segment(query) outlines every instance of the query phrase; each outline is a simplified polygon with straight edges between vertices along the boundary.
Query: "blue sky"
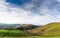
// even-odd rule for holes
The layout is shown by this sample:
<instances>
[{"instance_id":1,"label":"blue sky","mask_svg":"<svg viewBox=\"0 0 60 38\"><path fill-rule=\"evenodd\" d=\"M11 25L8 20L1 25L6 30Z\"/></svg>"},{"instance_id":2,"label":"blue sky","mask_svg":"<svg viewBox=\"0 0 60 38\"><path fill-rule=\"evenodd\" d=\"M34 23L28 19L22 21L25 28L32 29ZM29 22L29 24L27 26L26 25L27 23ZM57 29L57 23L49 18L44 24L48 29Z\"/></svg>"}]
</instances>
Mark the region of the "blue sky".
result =
<instances>
[{"instance_id":1,"label":"blue sky","mask_svg":"<svg viewBox=\"0 0 60 38\"><path fill-rule=\"evenodd\" d=\"M30 0L6 0L6 2L19 6L21 6L25 4L26 3L28 3L32 1Z\"/></svg>"},{"instance_id":2,"label":"blue sky","mask_svg":"<svg viewBox=\"0 0 60 38\"><path fill-rule=\"evenodd\" d=\"M52 22L60 22L60 0L0 0L0 23L5 23L10 24L14 23L25 24L33 24L42 25Z\"/></svg>"}]
</instances>

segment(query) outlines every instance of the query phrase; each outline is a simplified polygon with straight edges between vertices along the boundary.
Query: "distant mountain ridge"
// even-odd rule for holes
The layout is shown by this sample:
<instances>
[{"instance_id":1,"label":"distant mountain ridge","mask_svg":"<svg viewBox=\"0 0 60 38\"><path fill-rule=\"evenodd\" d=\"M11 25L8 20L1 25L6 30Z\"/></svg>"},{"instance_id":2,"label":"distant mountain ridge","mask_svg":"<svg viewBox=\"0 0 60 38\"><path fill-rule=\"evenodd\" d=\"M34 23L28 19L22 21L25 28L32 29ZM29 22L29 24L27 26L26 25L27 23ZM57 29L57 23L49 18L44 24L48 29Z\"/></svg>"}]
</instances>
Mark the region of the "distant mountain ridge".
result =
<instances>
[{"instance_id":1,"label":"distant mountain ridge","mask_svg":"<svg viewBox=\"0 0 60 38\"><path fill-rule=\"evenodd\" d=\"M28 30L33 29L39 27L37 25L29 24L6 24L0 23L0 29L4 29L7 28L5 29L12 28L20 30Z\"/></svg>"},{"instance_id":2,"label":"distant mountain ridge","mask_svg":"<svg viewBox=\"0 0 60 38\"><path fill-rule=\"evenodd\" d=\"M39 27L39 26L31 24L22 24L21 26L17 26L16 29L23 30L29 30L34 29L38 27Z\"/></svg>"},{"instance_id":3,"label":"distant mountain ridge","mask_svg":"<svg viewBox=\"0 0 60 38\"><path fill-rule=\"evenodd\" d=\"M13 27L13 28L17 26L20 26L20 24L8 24L0 23L0 29L4 29L9 27Z\"/></svg>"}]
</instances>

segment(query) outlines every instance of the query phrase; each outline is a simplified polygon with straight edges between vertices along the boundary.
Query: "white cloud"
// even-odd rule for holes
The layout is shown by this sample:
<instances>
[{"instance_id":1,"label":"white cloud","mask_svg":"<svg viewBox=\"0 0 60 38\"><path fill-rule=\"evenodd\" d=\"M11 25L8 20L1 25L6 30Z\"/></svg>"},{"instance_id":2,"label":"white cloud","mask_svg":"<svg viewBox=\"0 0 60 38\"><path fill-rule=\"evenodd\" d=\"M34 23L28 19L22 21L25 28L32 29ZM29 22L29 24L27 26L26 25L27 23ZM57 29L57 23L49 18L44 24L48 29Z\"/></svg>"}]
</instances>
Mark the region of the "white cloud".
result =
<instances>
[{"instance_id":1,"label":"white cloud","mask_svg":"<svg viewBox=\"0 0 60 38\"><path fill-rule=\"evenodd\" d=\"M55 0L58 2L60 2L60 0Z\"/></svg>"},{"instance_id":2,"label":"white cloud","mask_svg":"<svg viewBox=\"0 0 60 38\"><path fill-rule=\"evenodd\" d=\"M42 8L40 8L41 11L39 11L39 13L45 14L42 16L37 14L35 15L31 12L32 7L34 7L34 5L29 4L30 6L28 6L28 4L26 4L26 8L25 9L23 9L19 7L12 7L12 6L10 6L8 3L6 3L4 1L0 0L0 23L8 23L9 24L9 23L20 23L20 24L23 24L23 23L31 23L31 24L41 24L41 25L46 24L50 22L54 22L55 21L55 22L58 21L58 22L60 21L59 19L60 19L60 16L59 15L55 17L50 14L54 14L55 12L58 12L57 10L54 9L50 10L49 9L43 6ZM30 14L32 14L32 16ZM44 7L44 8L43 7Z\"/></svg>"}]
</instances>

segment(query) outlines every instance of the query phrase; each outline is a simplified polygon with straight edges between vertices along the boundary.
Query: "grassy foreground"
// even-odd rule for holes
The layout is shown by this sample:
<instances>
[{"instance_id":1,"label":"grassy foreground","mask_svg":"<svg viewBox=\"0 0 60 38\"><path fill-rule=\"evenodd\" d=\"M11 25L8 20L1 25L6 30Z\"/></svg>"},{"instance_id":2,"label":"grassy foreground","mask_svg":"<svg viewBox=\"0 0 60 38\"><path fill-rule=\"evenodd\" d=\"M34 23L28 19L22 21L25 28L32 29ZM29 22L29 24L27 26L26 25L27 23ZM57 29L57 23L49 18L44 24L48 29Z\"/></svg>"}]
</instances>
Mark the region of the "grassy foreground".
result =
<instances>
[{"instance_id":1,"label":"grassy foreground","mask_svg":"<svg viewBox=\"0 0 60 38\"><path fill-rule=\"evenodd\" d=\"M0 30L0 38L45 38L46 37L34 36L28 36L26 37L26 33L22 31L16 30Z\"/></svg>"},{"instance_id":2,"label":"grassy foreground","mask_svg":"<svg viewBox=\"0 0 60 38\"><path fill-rule=\"evenodd\" d=\"M35 36L31 36L29 37L0 37L1 38L60 38L60 37L45 37Z\"/></svg>"},{"instance_id":3,"label":"grassy foreground","mask_svg":"<svg viewBox=\"0 0 60 38\"><path fill-rule=\"evenodd\" d=\"M0 30L0 38L56 38L60 38L60 37L47 37L35 36L28 36L26 37L26 33L22 31L16 30Z\"/></svg>"},{"instance_id":4,"label":"grassy foreground","mask_svg":"<svg viewBox=\"0 0 60 38\"><path fill-rule=\"evenodd\" d=\"M24 32L19 30L18 30L0 30L0 37L20 37L28 35Z\"/></svg>"}]
</instances>

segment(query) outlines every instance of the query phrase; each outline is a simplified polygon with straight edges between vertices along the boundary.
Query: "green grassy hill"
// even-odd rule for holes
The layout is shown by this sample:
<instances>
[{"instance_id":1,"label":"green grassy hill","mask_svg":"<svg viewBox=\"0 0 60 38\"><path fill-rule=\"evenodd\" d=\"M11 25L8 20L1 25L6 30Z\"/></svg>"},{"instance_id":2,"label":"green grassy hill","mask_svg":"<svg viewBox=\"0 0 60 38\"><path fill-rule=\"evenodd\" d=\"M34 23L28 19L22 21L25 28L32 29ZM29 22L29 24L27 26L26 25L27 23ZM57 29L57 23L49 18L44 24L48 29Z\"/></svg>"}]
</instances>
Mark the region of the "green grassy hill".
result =
<instances>
[{"instance_id":1,"label":"green grassy hill","mask_svg":"<svg viewBox=\"0 0 60 38\"><path fill-rule=\"evenodd\" d=\"M46 25L42 26L32 30L28 30L28 32L32 33L33 35L46 36L60 36L60 23L56 22L54 23L50 23Z\"/></svg>"},{"instance_id":2,"label":"green grassy hill","mask_svg":"<svg viewBox=\"0 0 60 38\"><path fill-rule=\"evenodd\" d=\"M15 30L0 30L0 37L19 37L28 36L30 35L24 32L25 31Z\"/></svg>"}]
</instances>

